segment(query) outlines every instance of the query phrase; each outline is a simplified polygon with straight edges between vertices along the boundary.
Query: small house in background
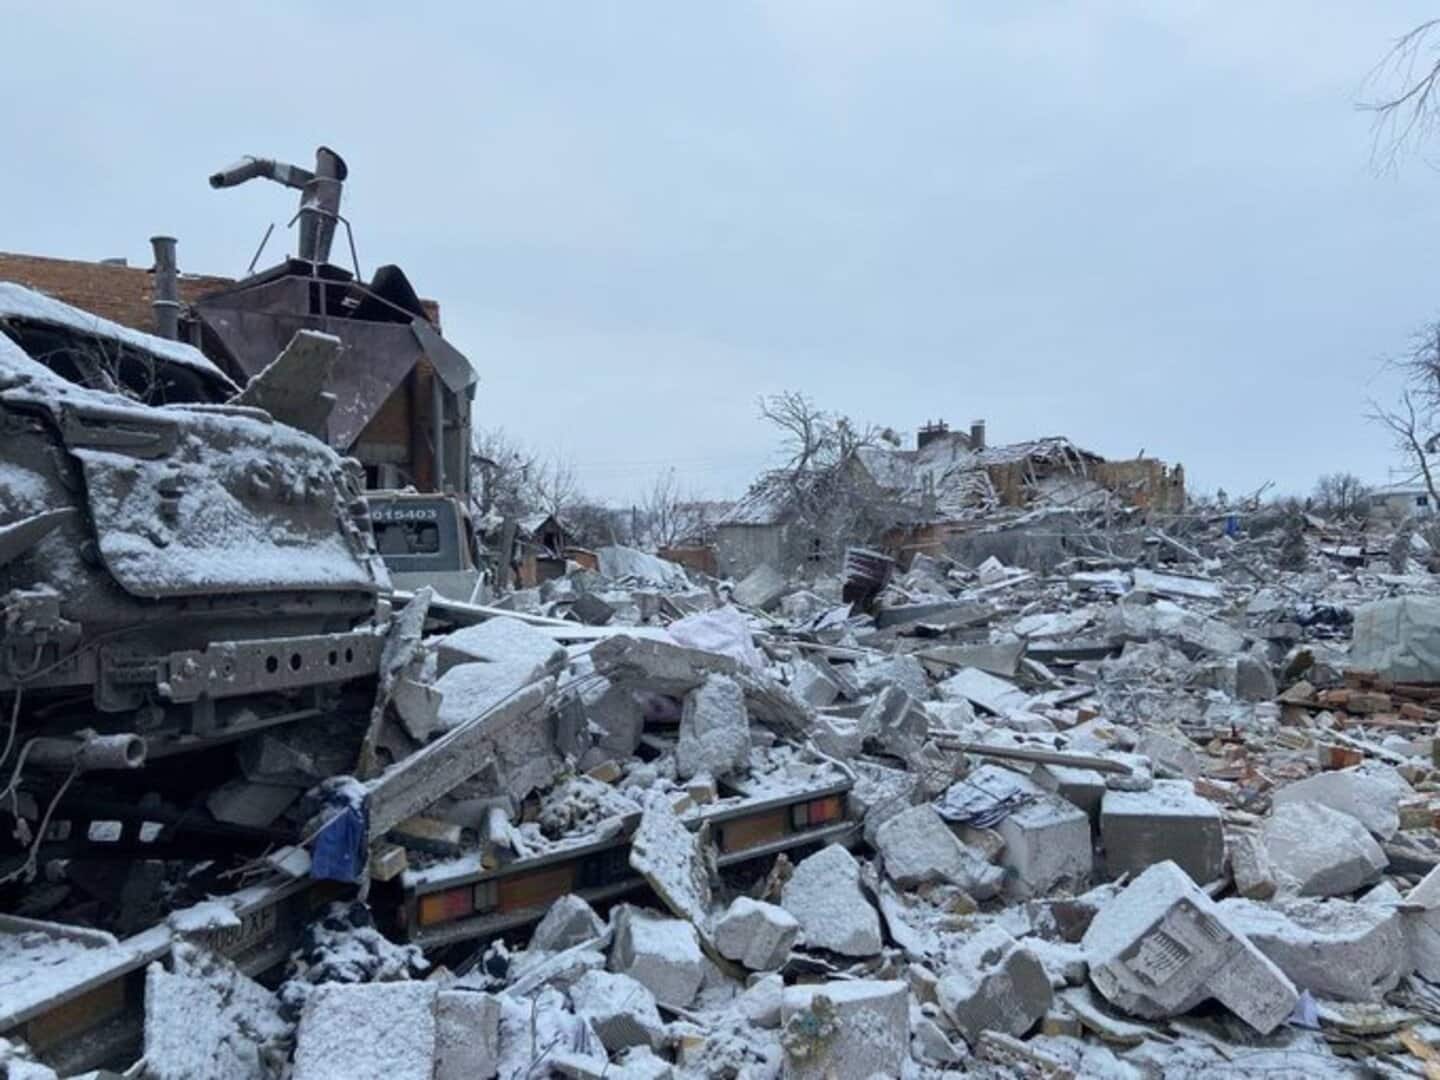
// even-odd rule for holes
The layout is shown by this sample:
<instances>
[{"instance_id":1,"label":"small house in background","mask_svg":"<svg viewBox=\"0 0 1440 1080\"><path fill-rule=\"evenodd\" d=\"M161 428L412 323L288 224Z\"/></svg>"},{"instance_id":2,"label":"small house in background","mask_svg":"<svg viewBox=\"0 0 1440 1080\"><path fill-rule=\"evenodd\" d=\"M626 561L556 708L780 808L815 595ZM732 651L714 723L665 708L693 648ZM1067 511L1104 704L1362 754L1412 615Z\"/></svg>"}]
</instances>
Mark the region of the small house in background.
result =
<instances>
[{"instance_id":1,"label":"small house in background","mask_svg":"<svg viewBox=\"0 0 1440 1080\"><path fill-rule=\"evenodd\" d=\"M518 587L527 588L535 587L546 581L563 577L569 548L567 527L556 515L539 511L515 522L512 563Z\"/></svg>"},{"instance_id":2,"label":"small house in background","mask_svg":"<svg viewBox=\"0 0 1440 1080\"><path fill-rule=\"evenodd\" d=\"M1423 482L1409 482L1375 487L1370 494L1370 504L1372 512L1397 521L1412 516L1429 517L1437 511L1428 489Z\"/></svg>"}]
</instances>

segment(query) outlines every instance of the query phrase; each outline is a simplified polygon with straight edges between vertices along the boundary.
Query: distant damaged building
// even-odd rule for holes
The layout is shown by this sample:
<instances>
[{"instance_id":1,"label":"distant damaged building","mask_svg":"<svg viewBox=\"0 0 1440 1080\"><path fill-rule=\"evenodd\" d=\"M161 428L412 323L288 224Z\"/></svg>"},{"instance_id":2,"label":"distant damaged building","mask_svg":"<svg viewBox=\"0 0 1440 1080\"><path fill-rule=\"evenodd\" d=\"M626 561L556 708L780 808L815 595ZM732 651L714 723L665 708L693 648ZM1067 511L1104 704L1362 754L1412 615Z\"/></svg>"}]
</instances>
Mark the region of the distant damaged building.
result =
<instances>
[{"instance_id":1,"label":"distant damaged building","mask_svg":"<svg viewBox=\"0 0 1440 1080\"><path fill-rule=\"evenodd\" d=\"M781 471L765 474L715 527L720 572L734 576L764 563L783 565L806 555L797 548L795 534L807 506L839 498L864 507L853 518L874 533L866 542L877 542L906 561L916 552L939 553L958 538L974 533L981 525L1036 508L1096 509L1109 505L1140 512L1171 513L1184 509L1184 470L1147 457L1113 462L1062 437L1050 437L1002 446L987 446L984 422L976 422L968 432L952 431L943 423L928 424L918 431L916 448L861 447L839 475L802 475Z\"/></svg>"}]
</instances>

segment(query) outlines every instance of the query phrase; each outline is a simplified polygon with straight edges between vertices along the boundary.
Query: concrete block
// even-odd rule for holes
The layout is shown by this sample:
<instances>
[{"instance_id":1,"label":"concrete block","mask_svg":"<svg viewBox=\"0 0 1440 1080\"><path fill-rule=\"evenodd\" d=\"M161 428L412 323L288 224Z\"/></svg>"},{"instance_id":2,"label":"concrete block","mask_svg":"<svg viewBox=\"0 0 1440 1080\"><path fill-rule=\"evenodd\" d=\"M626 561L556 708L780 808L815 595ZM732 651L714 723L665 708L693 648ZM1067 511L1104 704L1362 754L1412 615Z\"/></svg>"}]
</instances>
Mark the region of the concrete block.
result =
<instances>
[{"instance_id":1,"label":"concrete block","mask_svg":"<svg viewBox=\"0 0 1440 1080\"><path fill-rule=\"evenodd\" d=\"M1276 697L1278 690L1275 678L1269 665L1253 655L1245 654L1235 658L1235 696L1243 701L1258 702L1271 701Z\"/></svg>"},{"instance_id":2,"label":"concrete block","mask_svg":"<svg viewBox=\"0 0 1440 1080\"><path fill-rule=\"evenodd\" d=\"M733 679L723 675L710 675L704 684L686 696L681 719L675 760L678 776L688 778L703 772L717 778L748 770L750 747L749 724L743 691Z\"/></svg>"},{"instance_id":3,"label":"concrete block","mask_svg":"<svg viewBox=\"0 0 1440 1080\"><path fill-rule=\"evenodd\" d=\"M499 1029L501 1010L500 1001L492 994L465 990L441 990L437 997L436 1016L436 1052L434 1080L489 1080L497 1075L499 1063Z\"/></svg>"},{"instance_id":4,"label":"concrete block","mask_svg":"<svg viewBox=\"0 0 1440 1080\"><path fill-rule=\"evenodd\" d=\"M1107 871L1112 877L1127 873L1137 873L1152 865L1168 860L1175 862L1199 884L1205 884L1223 875L1224 837L1219 808L1197 794L1189 780L1156 780L1148 792L1107 791L1102 802L1100 824Z\"/></svg>"},{"instance_id":5,"label":"concrete block","mask_svg":"<svg viewBox=\"0 0 1440 1080\"><path fill-rule=\"evenodd\" d=\"M1303 801L1313 802L1356 818L1374 835L1384 842L1392 839L1400 826L1398 807L1402 796L1410 792L1410 786L1393 770L1376 771L1364 765L1339 770L1321 772L1277 789L1272 796L1275 805Z\"/></svg>"},{"instance_id":6,"label":"concrete block","mask_svg":"<svg viewBox=\"0 0 1440 1080\"><path fill-rule=\"evenodd\" d=\"M704 976L704 959L694 927L682 920L662 917L628 905L620 908L615 917L615 935L609 966L612 971L633 977L650 991L659 1002L678 1008L688 1007L698 991Z\"/></svg>"},{"instance_id":7,"label":"concrete block","mask_svg":"<svg viewBox=\"0 0 1440 1080\"><path fill-rule=\"evenodd\" d=\"M1229 926L1216 905L1173 860L1153 865L1097 912L1082 940L1094 987L1113 1005L1143 1018L1160 1019L1184 1013L1213 997L1262 1034L1267 1034L1290 1017L1299 994L1286 975L1241 933Z\"/></svg>"},{"instance_id":8,"label":"concrete block","mask_svg":"<svg viewBox=\"0 0 1440 1080\"><path fill-rule=\"evenodd\" d=\"M983 1031L992 1030L1018 1036L1027 1032L1046 1012L1052 1001L1052 986L1042 964L1036 956L997 925L990 925L973 936L951 958L935 989L940 1006L972 1047Z\"/></svg>"},{"instance_id":9,"label":"concrete block","mask_svg":"<svg viewBox=\"0 0 1440 1080\"><path fill-rule=\"evenodd\" d=\"M782 892L782 906L800 922L806 947L825 949L848 956L865 957L879 953L882 945L879 916L860 887L860 866L844 847L833 844L799 862Z\"/></svg>"},{"instance_id":10,"label":"concrete block","mask_svg":"<svg viewBox=\"0 0 1440 1080\"><path fill-rule=\"evenodd\" d=\"M605 1047L612 1054L634 1046L658 1047L664 1037L664 1023L658 1011L655 997L646 987L630 976L607 971L591 971L580 977L569 989L569 996L577 1014L589 1022Z\"/></svg>"},{"instance_id":11,"label":"concrete block","mask_svg":"<svg viewBox=\"0 0 1440 1080\"><path fill-rule=\"evenodd\" d=\"M800 699L810 705L818 708L830 705L840 696L840 690L836 682L823 671L819 663L806 660L796 662L789 689Z\"/></svg>"},{"instance_id":12,"label":"concrete block","mask_svg":"<svg viewBox=\"0 0 1440 1080\"><path fill-rule=\"evenodd\" d=\"M1408 968L1406 940L1399 913L1392 908L1335 900L1291 900L1273 906L1243 899L1221 901L1219 909L1230 926L1243 933L1301 989L1310 991L1316 997L1346 1001L1380 1001L1399 981Z\"/></svg>"},{"instance_id":13,"label":"concrete block","mask_svg":"<svg viewBox=\"0 0 1440 1080\"><path fill-rule=\"evenodd\" d=\"M1274 807L1271 816L1262 824L1261 833L1266 851L1280 876L1282 892L1303 896L1336 896L1351 893L1376 882L1388 864L1387 857L1365 827L1354 817L1313 802L1287 802Z\"/></svg>"},{"instance_id":14,"label":"concrete block","mask_svg":"<svg viewBox=\"0 0 1440 1080\"><path fill-rule=\"evenodd\" d=\"M926 883L943 882L959 885L977 899L987 899L997 895L1004 878L1003 871L987 862L982 854L966 846L945 823L929 803L905 809L884 821L875 831L874 845L882 855L886 874L901 888L912 888Z\"/></svg>"},{"instance_id":15,"label":"concrete block","mask_svg":"<svg viewBox=\"0 0 1440 1080\"><path fill-rule=\"evenodd\" d=\"M1089 881L1093 868L1092 836L1089 815L1066 800L1047 793L1015 811L993 828L1006 843L1000 862L1007 872L1004 890L1008 897L1021 900L1043 895L1063 884L1082 887Z\"/></svg>"},{"instance_id":16,"label":"concrete block","mask_svg":"<svg viewBox=\"0 0 1440 1080\"><path fill-rule=\"evenodd\" d=\"M580 895L566 894L554 902L532 932L529 948L557 952L596 939L604 932L605 925L587 902Z\"/></svg>"},{"instance_id":17,"label":"concrete block","mask_svg":"<svg viewBox=\"0 0 1440 1080\"><path fill-rule=\"evenodd\" d=\"M308 995L297 1030L293 1078L297 1080L328 1080L342 1076L374 1076L394 1080L432 1080L437 1041L436 1007L439 988L432 982L382 982L363 984L326 984L315 987Z\"/></svg>"},{"instance_id":18,"label":"concrete block","mask_svg":"<svg viewBox=\"0 0 1440 1080\"><path fill-rule=\"evenodd\" d=\"M946 805L959 806L956 796L964 794L967 807L973 801L970 796L994 802L1028 799L991 827L1005 844L999 861L1006 872L1004 889L1008 897L1024 899L1042 895L1064 882L1084 884L1092 873L1092 838L1088 814L1064 799L1043 789L1025 776L994 764L986 764L971 772L964 781L947 792ZM974 809L981 809L984 803L975 801Z\"/></svg>"},{"instance_id":19,"label":"concrete block","mask_svg":"<svg viewBox=\"0 0 1440 1080\"><path fill-rule=\"evenodd\" d=\"M800 932L800 925L797 919L782 907L741 896L735 899L715 925L714 942L722 956L739 962L752 971L771 971L783 965Z\"/></svg>"},{"instance_id":20,"label":"concrete block","mask_svg":"<svg viewBox=\"0 0 1440 1080\"><path fill-rule=\"evenodd\" d=\"M785 988L782 1013L785 1080L871 1080L875 1076L900 1077L906 1061L909 1039L909 1000L907 987L904 981L856 980Z\"/></svg>"}]
</instances>

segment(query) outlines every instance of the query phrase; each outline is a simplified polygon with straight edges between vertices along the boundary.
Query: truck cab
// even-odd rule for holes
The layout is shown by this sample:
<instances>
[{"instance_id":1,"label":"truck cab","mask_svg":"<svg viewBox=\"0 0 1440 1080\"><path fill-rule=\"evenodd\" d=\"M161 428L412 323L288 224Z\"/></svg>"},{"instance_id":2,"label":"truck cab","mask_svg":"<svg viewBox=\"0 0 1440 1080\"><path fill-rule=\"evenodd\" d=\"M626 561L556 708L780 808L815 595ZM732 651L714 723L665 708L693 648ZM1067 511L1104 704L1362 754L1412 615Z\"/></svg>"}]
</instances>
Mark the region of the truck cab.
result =
<instances>
[{"instance_id":1,"label":"truck cab","mask_svg":"<svg viewBox=\"0 0 1440 1080\"><path fill-rule=\"evenodd\" d=\"M470 515L460 498L452 494L379 490L365 493L377 548L396 589L411 591L427 584L439 595L464 602L477 600L483 575L481 553Z\"/></svg>"}]
</instances>

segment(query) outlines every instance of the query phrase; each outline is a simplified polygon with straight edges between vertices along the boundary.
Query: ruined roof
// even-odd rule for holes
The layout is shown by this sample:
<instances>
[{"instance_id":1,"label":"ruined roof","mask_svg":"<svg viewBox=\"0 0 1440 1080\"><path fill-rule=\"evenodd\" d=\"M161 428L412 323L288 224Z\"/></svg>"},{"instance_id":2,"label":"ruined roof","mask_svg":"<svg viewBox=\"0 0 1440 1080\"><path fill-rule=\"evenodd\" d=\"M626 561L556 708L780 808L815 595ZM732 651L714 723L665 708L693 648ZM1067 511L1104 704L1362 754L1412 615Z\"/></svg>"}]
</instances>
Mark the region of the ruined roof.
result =
<instances>
[{"instance_id":1,"label":"ruined roof","mask_svg":"<svg viewBox=\"0 0 1440 1080\"><path fill-rule=\"evenodd\" d=\"M0 322L12 319L34 324L65 328L97 340L113 342L194 371L228 393L238 392L238 387L197 349L187 344L142 332L73 306L16 283L0 280Z\"/></svg>"},{"instance_id":2,"label":"ruined roof","mask_svg":"<svg viewBox=\"0 0 1440 1080\"><path fill-rule=\"evenodd\" d=\"M153 273L149 268L4 252L0 252L0 280L13 281L130 328L147 332L154 329L153 298ZM182 304L195 304L200 298L237 286L238 280L224 276L180 273L177 290ZM428 318L438 327L440 323L439 304L433 300L421 298L421 304Z\"/></svg>"},{"instance_id":3,"label":"ruined roof","mask_svg":"<svg viewBox=\"0 0 1440 1080\"><path fill-rule=\"evenodd\" d=\"M154 330L153 297L153 273L145 268L0 252L0 280L13 281L132 329L146 331ZM181 274L178 283L182 303L192 303L203 295L234 284L232 279L215 276Z\"/></svg>"},{"instance_id":4,"label":"ruined roof","mask_svg":"<svg viewBox=\"0 0 1440 1080\"><path fill-rule=\"evenodd\" d=\"M784 471L776 470L761 475L746 494L718 519L716 526L761 526L785 524L793 513L793 499L794 491L788 476Z\"/></svg>"}]
</instances>

